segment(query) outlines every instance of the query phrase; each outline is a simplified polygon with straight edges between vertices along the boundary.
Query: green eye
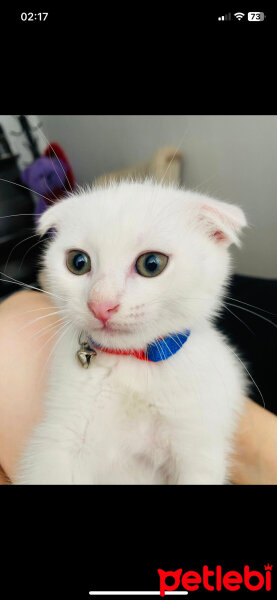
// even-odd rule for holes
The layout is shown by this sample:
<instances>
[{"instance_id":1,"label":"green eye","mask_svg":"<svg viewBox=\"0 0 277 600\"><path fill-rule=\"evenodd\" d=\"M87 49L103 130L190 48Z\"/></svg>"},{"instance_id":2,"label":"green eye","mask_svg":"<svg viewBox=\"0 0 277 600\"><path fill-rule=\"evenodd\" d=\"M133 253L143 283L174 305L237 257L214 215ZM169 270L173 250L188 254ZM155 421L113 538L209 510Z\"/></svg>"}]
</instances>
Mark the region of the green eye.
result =
<instances>
[{"instance_id":1,"label":"green eye","mask_svg":"<svg viewBox=\"0 0 277 600\"><path fill-rule=\"evenodd\" d=\"M67 261L66 259L67 268L73 273L77 275L83 275L91 270L91 263L89 255L82 251L78 250L70 250L67 255Z\"/></svg>"},{"instance_id":2,"label":"green eye","mask_svg":"<svg viewBox=\"0 0 277 600\"><path fill-rule=\"evenodd\" d=\"M136 271L141 275L145 277L154 277L158 275L163 271L167 264L168 260L168 256L161 253L154 252L150 252L142 255L137 259L136 264Z\"/></svg>"}]
</instances>

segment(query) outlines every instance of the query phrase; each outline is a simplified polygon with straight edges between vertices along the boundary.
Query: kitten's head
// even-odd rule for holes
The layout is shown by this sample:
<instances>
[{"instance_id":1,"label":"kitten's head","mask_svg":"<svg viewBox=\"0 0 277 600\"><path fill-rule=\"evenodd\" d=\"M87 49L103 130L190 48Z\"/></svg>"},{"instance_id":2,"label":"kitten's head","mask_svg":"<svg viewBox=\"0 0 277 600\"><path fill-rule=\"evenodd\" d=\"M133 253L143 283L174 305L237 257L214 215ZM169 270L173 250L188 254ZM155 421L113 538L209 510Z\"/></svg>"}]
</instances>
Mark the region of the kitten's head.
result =
<instances>
[{"instance_id":1,"label":"kitten's head","mask_svg":"<svg viewBox=\"0 0 277 600\"><path fill-rule=\"evenodd\" d=\"M45 289L53 295L53 301L62 309L79 332L85 331L99 344L112 348L140 348L159 337L192 328L198 322L215 314L219 306L223 291L230 270L228 248L231 243L238 244L238 235L247 222L240 208L210 198L201 194L162 186L149 181L142 183L126 183L112 184L107 188L86 190L59 202L45 212L40 219L38 231L43 235L49 228L55 228L56 233L47 248L43 261Z\"/></svg>"}]
</instances>

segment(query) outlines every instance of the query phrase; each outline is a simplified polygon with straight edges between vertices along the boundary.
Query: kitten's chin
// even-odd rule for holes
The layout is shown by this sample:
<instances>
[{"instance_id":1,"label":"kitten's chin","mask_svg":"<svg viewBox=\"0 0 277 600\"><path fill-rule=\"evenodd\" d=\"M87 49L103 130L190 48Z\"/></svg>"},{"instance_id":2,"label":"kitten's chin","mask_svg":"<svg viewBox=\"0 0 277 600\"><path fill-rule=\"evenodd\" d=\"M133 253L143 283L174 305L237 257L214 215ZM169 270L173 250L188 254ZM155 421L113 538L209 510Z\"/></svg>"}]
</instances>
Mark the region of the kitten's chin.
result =
<instances>
[{"instance_id":1,"label":"kitten's chin","mask_svg":"<svg viewBox=\"0 0 277 600\"><path fill-rule=\"evenodd\" d=\"M167 336L171 334L180 332L186 329L190 329L190 327L186 325L186 319L182 320L182 325L179 327L171 322L165 323L163 327L156 323L151 326L141 327L139 332L137 328L126 327L110 323L103 326L100 325L95 327L88 326L85 330L89 336L95 343L107 348L113 349L130 350L142 350L146 348L148 344L161 337Z\"/></svg>"},{"instance_id":2,"label":"kitten's chin","mask_svg":"<svg viewBox=\"0 0 277 600\"><path fill-rule=\"evenodd\" d=\"M95 331L98 333L102 333L113 336L116 335L133 333L133 330L127 327L121 326L113 325L108 322L106 324L99 327L100 328L95 328L94 332Z\"/></svg>"},{"instance_id":3,"label":"kitten's chin","mask_svg":"<svg viewBox=\"0 0 277 600\"><path fill-rule=\"evenodd\" d=\"M110 328L88 329L87 332L88 334L95 343L107 348L122 349L142 349L145 345L145 341L142 336L130 329L124 328L108 327Z\"/></svg>"}]
</instances>

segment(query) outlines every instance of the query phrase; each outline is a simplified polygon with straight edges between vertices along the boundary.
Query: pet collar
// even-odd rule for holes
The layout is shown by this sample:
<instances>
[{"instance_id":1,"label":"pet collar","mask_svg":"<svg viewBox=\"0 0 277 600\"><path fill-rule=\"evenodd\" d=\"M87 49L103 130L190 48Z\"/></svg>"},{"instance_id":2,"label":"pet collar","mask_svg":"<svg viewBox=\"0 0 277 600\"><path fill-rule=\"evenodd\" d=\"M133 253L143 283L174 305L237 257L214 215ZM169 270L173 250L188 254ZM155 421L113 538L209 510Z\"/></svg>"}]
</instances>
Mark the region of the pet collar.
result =
<instances>
[{"instance_id":1,"label":"pet collar","mask_svg":"<svg viewBox=\"0 0 277 600\"><path fill-rule=\"evenodd\" d=\"M166 360L178 351L186 342L190 334L190 330L185 330L185 331L158 339L148 345L146 350L128 350L112 349L104 347L96 343L90 336L86 342L80 344L80 348L77 352L77 357L84 368L88 368L92 359L97 354L96 350L110 354L129 356L133 356L140 360L151 362L158 362Z\"/></svg>"}]
</instances>

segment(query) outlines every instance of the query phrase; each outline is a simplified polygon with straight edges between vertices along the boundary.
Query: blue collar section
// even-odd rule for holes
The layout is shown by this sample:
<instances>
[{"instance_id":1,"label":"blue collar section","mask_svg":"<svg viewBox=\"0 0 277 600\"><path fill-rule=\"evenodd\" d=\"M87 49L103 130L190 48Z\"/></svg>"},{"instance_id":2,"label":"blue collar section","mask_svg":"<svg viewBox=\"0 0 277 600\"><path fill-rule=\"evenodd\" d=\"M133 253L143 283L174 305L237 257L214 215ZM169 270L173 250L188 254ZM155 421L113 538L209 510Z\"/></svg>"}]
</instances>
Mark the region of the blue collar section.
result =
<instances>
[{"instance_id":1,"label":"blue collar section","mask_svg":"<svg viewBox=\"0 0 277 600\"><path fill-rule=\"evenodd\" d=\"M130 350L110 349L97 344L90 336L88 339L91 345L103 352L111 354L130 356L134 356L138 359L153 362L158 362L166 360L176 353L177 351L181 349L187 340L191 332L188 330L158 339L148 345L146 350Z\"/></svg>"},{"instance_id":2,"label":"blue collar section","mask_svg":"<svg viewBox=\"0 0 277 600\"><path fill-rule=\"evenodd\" d=\"M157 362L165 360L169 358L179 350L183 347L191 333L189 330L184 330L186 331L180 333L169 336L156 340L148 345L145 353L148 360L152 362Z\"/></svg>"}]
</instances>

